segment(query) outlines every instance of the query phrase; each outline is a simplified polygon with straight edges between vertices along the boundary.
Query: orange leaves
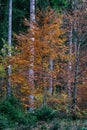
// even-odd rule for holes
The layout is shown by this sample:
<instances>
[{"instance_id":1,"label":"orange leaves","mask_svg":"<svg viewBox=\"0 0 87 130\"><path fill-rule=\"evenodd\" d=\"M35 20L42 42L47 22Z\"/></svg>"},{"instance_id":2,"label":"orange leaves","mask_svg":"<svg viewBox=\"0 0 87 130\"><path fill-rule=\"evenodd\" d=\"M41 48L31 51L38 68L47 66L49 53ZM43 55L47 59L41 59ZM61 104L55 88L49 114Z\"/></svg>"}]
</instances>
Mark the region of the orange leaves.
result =
<instances>
[{"instance_id":1,"label":"orange leaves","mask_svg":"<svg viewBox=\"0 0 87 130\"><path fill-rule=\"evenodd\" d=\"M54 11L49 9L44 14L44 16L40 11L40 13L36 20L38 22L32 23L33 25L32 31L30 28L25 34L18 36L16 34L16 37L18 41L18 45L16 49L16 53L17 52L12 58L11 62L13 67L13 71L12 80L14 83L19 84L22 86L18 89L20 89L20 93L25 94L25 98L23 101L26 99L27 101L27 97L30 92L33 91L33 93L37 98L39 101L38 97L39 93L42 98L43 96L43 88L49 86L49 82L50 78L56 79L53 81L56 82L57 80L57 76L59 72L61 69L59 63L60 65L60 59L66 59L65 53L67 49L65 45L64 44L65 40L66 40L64 36L63 37L64 31L61 27L62 21L62 16L59 14L55 14L55 12ZM32 85L29 81L29 78L33 78L35 84L35 88L33 89L32 90ZM33 69L34 71L34 76L29 77L29 68ZM50 59L54 60L53 61L53 70L50 70ZM29 24L27 20L26 20L25 24L29 26ZM37 88L39 88L39 91L37 91Z\"/></svg>"},{"instance_id":2,"label":"orange leaves","mask_svg":"<svg viewBox=\"0 0 87 130\"><path fill-rule=\"evenodd\" d=\"M52 97L49 98L47 102L48 105L53 108L59 110L66 110L67 96L65 93L60 94L62 95L58 94L57 96L57 94Z\"/></svg>"},{"instance_id":3,"label":"orange leaves","mask_svg":"<svg viewBox=\"0 0 87 130\"><path fill-rule=\"evenodd\" d=\"M11 77L14 83L21 83L21 84L25 82L26 81L23 75L19 74L15 75L17 74L13 74Z\"/></svg>"}]
</instances>

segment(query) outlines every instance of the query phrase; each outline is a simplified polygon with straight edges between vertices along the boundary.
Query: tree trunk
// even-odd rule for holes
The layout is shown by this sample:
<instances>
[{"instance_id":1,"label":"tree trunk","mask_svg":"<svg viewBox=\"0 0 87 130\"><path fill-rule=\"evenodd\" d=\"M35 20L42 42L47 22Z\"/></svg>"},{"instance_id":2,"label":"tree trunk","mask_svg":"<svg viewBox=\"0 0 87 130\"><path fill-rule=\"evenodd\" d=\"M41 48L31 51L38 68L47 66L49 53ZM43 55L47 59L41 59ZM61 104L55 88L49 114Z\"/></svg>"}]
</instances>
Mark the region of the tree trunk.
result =
<instances>
[{"instance_id":1,"label":"tree trunk","mask_svg":"<svg viewBox=\"0 0 87 130\"><path fill-rule=\"evenodd\" d=\"M72 47L73 45L72 40L73 36L72 31L72 21L70 25L71 26L70 31L69 44L69 56L68 69L68 95L69 99L71 99L72 93L71 89L72 85L71 83L72 81L72 71L71 73L72 69L72 60L71 62L72 58Z\"/></svg>"},{"instance_id":2,"label":"tree trunk","mask_svg":"<svg viewBox=\"0 0 87 130\"><path fill-rule=\"evenodd\" d=\"M8 48L9 46L8 53L9 58L11 56L11 52L12 40L12 0L9 0L9 14L8 27ZM8 73L7 71L8 75L7 73L8 77L7 90L7 97L10 97L11 95L11 77L10 79L11 73L11 65L8 65Z\"/></svg>"},{"instance_id":3,"label":"tree trunk","mask_svg":"<svg viewBox=\"0 0 87 130\"><path fill-rule=\"evenodd\" d=\"M77 21L76 17L77 19L76 12L77 8L76 10L77 2L77 0L74 0L74 6L73 4L74 12L74 17L73 15L74 21L74 30L73 28L74 34L73 33L74 37L73 35L74 41L74 51L75 55L74 53L75 57L75 70L74 68L75 72L74 78L74 82L73 86L74 84L73 88L72 99L72 104L73 114L72 112L74 120L76 117L76 107L77 103L76 102L77 92L78 78L78 74L79 60L79 50L80 46L77 41L77 34L78 36L77 31Z\"/></svg>"},{"instance_id":4,"label":"tree trunk","mask_svg":"<svg viewBox=\"0 0 87 130\"><path fill-rule=\"evenodd\" d=\"M50 84L49 91L52 96L53 85L53 82L52 73L51 75L50 80ZM50 58L50 69L51 73L53 70L53 60L54 59Z\"/></svg>"},{"instance_id":5,"label":"tree trunk","mask_svg":"<svg viewBox=\"0 0 87 130\"><path fill-rule=\"evenodd\" d=\"M74 113L73 114L74 118L76 115L76 108L77 104L76 99L77 94L78 80L78 72L79 68L78 70L79 66L79 50L80 46L79 45L76 53L75 66L75 70L74 83L73 89L72 100L72 108Z\"/></svg>"},{"instance_id":6,"label":"tree trunk","mask_svg":"<svg viewBox=\"0 0 87 130\"><path fill-rule=\"evenodd\" d=\"M34 69L33 71L34 63L34 46L33 41L34 43L34 37L31 37L30 51L31 56L30 57L30 62L29 75L29 81L33 86L34 84ZM35 22L35 0L30 0L30 30L32 35L33 33L33 29L34 27L33 22Z\"/></svg>"},{"instance_id":7,"label":"tree trunk","mask_svg":"<svg viewBox=\"0 0 87 130\"><path fill-rule=\"evenodd\" d=\"M30 60L29 73L29 83L30 83L32 88L31 88L33 92L34 86L34 68L33 70L34 66L34 46L33 41L34 43L34 37L31 37L30 51L31 57L30 55ZM33 35L33 29L32 31L33 27L34 29L33 22L35 22L35 0L30 0L30 30ZM30 110L31 110L35 109L33 108L34 102L34 97L32 93L31 94L29 97L30 99Z\"/></svg>"},{"instance_id":8,"label":"tree trunk","mask_svg":"<svg viewBox=\"0 0 87 130\"><path fill-rule=\"evenodd\" d=\"M47 105L47 101L46 103L47 99L47 88L48 87L44 86L44 90L43 101L43 105Z\"/></svg>"}]
</instances>

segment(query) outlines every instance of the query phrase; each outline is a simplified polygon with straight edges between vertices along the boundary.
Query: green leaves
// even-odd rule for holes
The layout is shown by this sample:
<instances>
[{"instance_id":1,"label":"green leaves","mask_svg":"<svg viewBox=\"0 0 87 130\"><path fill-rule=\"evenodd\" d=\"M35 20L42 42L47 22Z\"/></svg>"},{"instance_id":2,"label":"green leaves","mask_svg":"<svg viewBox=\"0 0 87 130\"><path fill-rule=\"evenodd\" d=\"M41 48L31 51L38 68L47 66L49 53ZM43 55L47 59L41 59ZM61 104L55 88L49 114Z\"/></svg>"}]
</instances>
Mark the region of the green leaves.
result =
<instances>
[{"instance_id":1,"label":"green leaves","mask_svg":"<svg viewBox=\"0 0 87 130\"><path fill-rule=\"evenodd\" d=\"M57 11L61 10L67 6L67 0L44 0L46 1L42 0L38 0L37 3L38 6L40 10L44 10L49 6Z\"/></svg>"},{"instance_id":2,"label":"green leaves","mask_svg":"<svg viewBox=\"0 0 87 130\"><path fill-rule=\"evenodd\" d=\"M1 64L0 66L0 77L4 77L6 73L5 74L5 70L3 66Z\"/></svg>"}]
</instances>

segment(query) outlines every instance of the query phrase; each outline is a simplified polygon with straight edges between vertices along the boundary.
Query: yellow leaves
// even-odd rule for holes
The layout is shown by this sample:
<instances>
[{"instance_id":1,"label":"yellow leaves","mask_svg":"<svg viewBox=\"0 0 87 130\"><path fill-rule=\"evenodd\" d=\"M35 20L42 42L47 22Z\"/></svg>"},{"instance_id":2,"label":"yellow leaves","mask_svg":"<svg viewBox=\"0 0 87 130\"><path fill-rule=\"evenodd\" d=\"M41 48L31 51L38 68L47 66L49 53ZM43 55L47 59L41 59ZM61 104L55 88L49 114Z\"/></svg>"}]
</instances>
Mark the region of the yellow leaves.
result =
<instances>
[{"instance_id":1,"label":"yellow leaves","mask_svg":"<svg viewBox=\"0 0 87 130\"><path fill-rule=\"evenodd\" d=\"M5 70L3 66L1 64L0 67L0 76L3 77L4 77L6 73L5 74Z\"/></svg>"},{"instance_id":2,"label":"yellow leaves","mask_svg":"<svg viewBox=\"0 0 87 130\"><path fill-rule=\"evenodd\" d=\"M43 90L39 89L36 89L34 92L35 103L35 107L41 106L41 105L43 101Z\"/></svg>"},{"instance_id":3,"label":"yellow leaves","mask_svg":"<svg viewBox=\"0 0 87 130\"><path fill-rule=\"evenodd\" d=\"M29 86L27 84L26 86L22 86L21 91L22 93L26 93L26 95L29 95L30 94L29 90Z\"/></svg>"},{"instance_id":4,"label":"yellow leaves","mask_svg":"<svg viewBox=\"0 0 87 130\"><path fill-rule=\"evenodd\" d=\"M56 98L58 97L53 97L49 99L47 103L47 104L53 108L58 110L62 110L67 109L64 107L66 107L65 103L66 105L66 100L61 98L62 97Z\"/></svg>"},{"instance_id":5,"label":"yellow leaves","mask_svg":"<svg viewBox=\"0 0 87 130\"><path fill-rule=\"evenodd\" d=\"M60 70L60 68L58 64L55 64L55 68L56 72L59 72Z\"/></svg>"},{"instance_id":6,"label":"yellow leaves","mask_svg":"<svg viewBox=\"0 0 87 130\"><path fill-rule=\"evenodd\" d=\"M52 98L48 101L51 102L59 104L60 102L61 101L56 98Z\"/></svg>"},{"instance_id":7,"label":"yellow leaves","mask_svg":"<svg viewBox=\"0 0 87 130\"><path fill-rule=\"evenodd\" d=\"M43 64L43 69L44 67L46 71L47 70L49 65L48 62L44 61Z\"/></svg>"}]
</instances>

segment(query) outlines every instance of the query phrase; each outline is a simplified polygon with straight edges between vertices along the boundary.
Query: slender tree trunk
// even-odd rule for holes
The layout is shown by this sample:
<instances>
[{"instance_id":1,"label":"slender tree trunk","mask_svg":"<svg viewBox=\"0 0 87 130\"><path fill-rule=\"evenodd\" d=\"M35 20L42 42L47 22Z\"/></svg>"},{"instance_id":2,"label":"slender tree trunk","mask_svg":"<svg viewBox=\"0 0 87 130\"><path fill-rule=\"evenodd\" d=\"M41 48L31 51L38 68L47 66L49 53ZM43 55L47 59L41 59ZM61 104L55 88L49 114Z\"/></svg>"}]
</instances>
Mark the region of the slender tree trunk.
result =
<instances>
[{"instance_id":1,"label":"slender tree trunk","mask_svg":"<svg viewBox=\"0 0 87 130\"><path fill-rule=\"evenodd\" d=\"M73 115L74 113L74 117L76 113L76 104L77 106L76 99L77 94L78 80L78 74L79 68L78 70L79 66L79 50L80 46L78 46L78 48L76 52L75 65L75 70L74 83L73 89L72 102L72 107L74 111Z\"/></svg>"},{"instance_id":2,"label":"slender tree trunk","mask_svg":"<svg viewBox=\"0 0 87 130\"><path fill-rule=\"evenodd\" d=\"M53 86L53 80L52 75L51 73L50 81L50 85L49 90L50 94L52 94ZM50 70L52 73L53 69L53 60L54 59L50 58Z\"/></svg>"},{"instance_id":3,"label":"slender tree trunk","mask_svg":"<svg viewBox=\"0 0 87 130\"><path fill-rule=\"evenodd\" d=\"M43 83L44 90L42 91L44 91L43 94L43 104L41 105L47 105L47 92L46 79L47 72L45 72L44 63L44 58L42 61L43 68L42 66L42 71Z\"/></svg>"},{"instance_id":4,"label":"slender tree trunk","mask_svg":"<svg viewBox=\"0 0 87 130\"><path fill-rule=\"evenodd\" d=\"M70 31L69 44L69 56L68 69L68 95L69 99L71 99L72 93L71 89L72 87L72 83L71 85L72 79L72 60L71 62L72 58L72 47L73 45L72 40L73 36L72 31L72 21L70 25L71 26Z\"/></svg>"},{"instance_id":5,"label":"slender tree trunk","mask_svg":"<svg viewBox=\"0 0 87 130\"><path fill-rule=\"evenodd\" d=\"M29 83L31 84L32 88L31 88L33 92L34 86L34 68L33 70L34 66L34 46L33 41L34 43L34 37L31 37L30 51L31 56L30 57L30 61L29 74ZM32 28L33 29L34 28L33 23L34 21L35 23L35 0L30 0L30 30L32 34L33 34ZM31 94L29 97L30 99L30 110L31 110L35 109L33 108L34 102L34 97L32 93Z\"/></svg>"},{"instance_id":6,"label":"slender tree trunk","mask_svg":"<svg viewBox=\"0 0 87 130\"><path fill-rule=\"evenodd\" d=\"M8 28L8 44L9 46L8 55L11 56L11 52L12 40L12 0L9 0L9 15Z\"/></svg>"},{"instance_id":7,"label":"slender tree trunk","mask_svg":"<svg viewBox=\"0 0 87 130\"><path fill-rule=\"evenodd\" d=\"M47 88L48 87L44 86L44 90L43 101L43 105L46 105L47 103Z\"/></svg>"},{"instance_id":8,"label":"slender tree trunk","mask_svg":"<svg viewBox=\"0 0 87 130\"><path fill-rule=\"evenodd\" d=\"M34 68L33 70L34 64L34 46L33 41L34 43L34 37L31 37L30 51L31 56L30 57L30 62L29 75L29 81L33 86L34 84ZM34 26L33 27L33 22L35 22L35 0L30 0L30 28L31 34L33 34L33 30Z\"/></svg>"},{"instance_id":9,"label":"slender tree trunk","mask_svg":"<svg viewBox=\"0 0 87 130\"><path fill-rule=\"evenodd\" d=\"M74 51L75 55L74 53L75 57L75 67L74 71L75 69L74 82L73 90L72 99L72 106L74 111L73 115L74 114L75 117L76 109L76 99L77 91L78 77L78 73L79 59L79 45L77 43L77 27L76 14L76 5L77 7L76 3L77 5L77 0L74 0L74 4L73 2L74 6L73 4L74 16L73 15L74 23L74 30L73 28L74 33L73 36L74 40L73 38L74 42Z\"/></svg>"},{"instance_id":10,"label":"slender tree trunk","mask_svg":"<svg viewBox=\"0 0 87 130\"><path fill-rule=\"evenodd\" d=\"M8 53L9 58L11 56L11 52L12 40L12 0L9 0L9 14L8 27L8 47L9 45ZM11 77L11 65L8 65L8 67L7 72L8 70L7 74L8 72L8 77L7 90L7 97L10 97L11 95L11 80L10 75Z\"/></svg>"},{"instance_id":11,"label":"slender tree trunk","mask_svg":"<svg viewBox=\"0 0 87 130\"><path fill-rule=\"evenodd\" d=\"M77 20L76 11L77 9L76 8L77 0L74 0L74 6L73 4L74 8L73 6L74 10L74 17L73 15L74 23L74 30L73 28L74 35L73 33L74 37L74 49L75 57L77 57L77 49L78 51L77 46L78 46L77 43L77 22L76 18Z\"/></svg>"}]
</instances>

